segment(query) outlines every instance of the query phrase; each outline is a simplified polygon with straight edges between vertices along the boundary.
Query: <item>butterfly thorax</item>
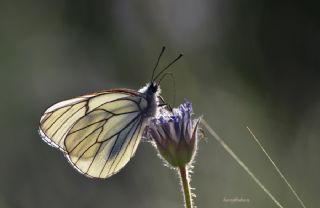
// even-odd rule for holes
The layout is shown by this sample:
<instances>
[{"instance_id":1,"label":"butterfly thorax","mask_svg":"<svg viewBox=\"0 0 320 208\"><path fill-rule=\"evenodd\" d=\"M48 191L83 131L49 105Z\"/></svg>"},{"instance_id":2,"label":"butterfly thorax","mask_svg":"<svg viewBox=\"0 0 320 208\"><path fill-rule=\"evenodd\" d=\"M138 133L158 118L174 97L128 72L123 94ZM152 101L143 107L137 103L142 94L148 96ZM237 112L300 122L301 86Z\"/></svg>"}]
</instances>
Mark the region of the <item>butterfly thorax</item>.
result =
<instances>
[{"instance_id":1,"label":"butterfly thorax","mask_svg":"<svg viewBox=\"0 0 320 208\"><path fill-rule=\"evenodd\" d=\"M157 111L159 103L158 97L161 91L160 87L158 84L154 83L148 83L147 85L139 90L140 93L144 94L148 104L148 106L145 111L145 115L143 115L147 118L150 117L154 117L157 113Z\"/></svg>"}]
</instances>

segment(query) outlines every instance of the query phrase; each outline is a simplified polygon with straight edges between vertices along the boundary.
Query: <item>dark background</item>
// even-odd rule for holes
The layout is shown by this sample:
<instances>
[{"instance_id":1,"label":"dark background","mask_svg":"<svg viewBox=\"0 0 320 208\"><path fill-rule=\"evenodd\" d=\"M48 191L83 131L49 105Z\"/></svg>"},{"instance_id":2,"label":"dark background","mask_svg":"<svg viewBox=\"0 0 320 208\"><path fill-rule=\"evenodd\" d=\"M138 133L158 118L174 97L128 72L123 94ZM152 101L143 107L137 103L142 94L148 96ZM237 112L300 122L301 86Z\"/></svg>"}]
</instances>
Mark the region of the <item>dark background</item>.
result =
<instances>
[{"instance_id":1,"label":"dark background","mask_svg":"<svg viewBox=\"0 0 320 208\"><path fill-rule=\"evenodd\" d=\"M313 1L299 1L207 0L104 1L92 0L65 1L33 0L26 1L10 0L0 0L0 86L1 90L0 115L0 208L23 207L29 208L42 207L102 207L182 207L182 197L176 175L173 170L163 166L150 144L142 143L132 161L118 174L106 180L91 180L79 174L71 168L61 153L42 142L37 132L39 120L46 108L58 101L99 90L117 87L139 89L150 79L152 68L162 46L166 45L168 49L162 61L162 67L182 51L186 56L170 69L174 72L175 88L170 77L162 83L163 95L168 102L178 105L186 98L194 103L195 116L203 116L285 207L301 207L249 135L246 126L250 126L309 208L319 205L320 180L319 150L320 94L320 19L319 6ZM206 139L200 141L192 181L198 207L226 207L267 208L276 206L267 196L208 133ZM250 203L225 203L223 198L250 198Z\"/></svg>"}]
</instances>

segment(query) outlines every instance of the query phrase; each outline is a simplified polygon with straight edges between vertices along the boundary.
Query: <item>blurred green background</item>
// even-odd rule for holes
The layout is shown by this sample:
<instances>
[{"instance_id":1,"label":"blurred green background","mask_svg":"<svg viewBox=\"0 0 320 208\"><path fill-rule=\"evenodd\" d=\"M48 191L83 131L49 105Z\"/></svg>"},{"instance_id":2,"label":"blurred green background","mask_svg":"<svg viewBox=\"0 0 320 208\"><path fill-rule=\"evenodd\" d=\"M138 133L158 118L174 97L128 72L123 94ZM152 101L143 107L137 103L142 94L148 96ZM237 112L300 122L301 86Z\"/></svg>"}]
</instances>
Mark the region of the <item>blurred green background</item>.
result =
<instances>
[{"instance_id":1,"label":"blurred green background","mask_svg":"<svg viewBox=\"0 0 320 208\"><path fill-rule=\"evenodd\" d=\"M319 139L320 105L320 14L316 1L268 1L205 0L105 1L91 0L65 1L31 0L27 1L9 0L0 0L0 86L1 90L0 117L0 204L0 208L77 207L135 207L139 208L182 207L182 197L176 174L164 166L149 143L142 143L132 161L118 174L106 180L91 180L77 173L67 162L61 153L42 142L37 132L40 117L49 106L59 101L95 91L117 87L139 89L150 79L152 68L163 44L168 48L162 61L163 66L182 52L186 55L171 68L175 78L175 89L171 78L162 82L163 95L169 103L179 104L186 98L194 103L195 116L203 116L245 162L265 185L285 207L300 207L298 203L249 135L246 125L252 129L304 201L307 207L319 206L320 180L320 143ZM197 196L195 200L197 207L223 207L268 208L276 206L267 196L208 133L207 138L200 141L192 181ZM251 199L249 203L226 203L222 199L235 197Z\"/></svg>"}]
</instances>

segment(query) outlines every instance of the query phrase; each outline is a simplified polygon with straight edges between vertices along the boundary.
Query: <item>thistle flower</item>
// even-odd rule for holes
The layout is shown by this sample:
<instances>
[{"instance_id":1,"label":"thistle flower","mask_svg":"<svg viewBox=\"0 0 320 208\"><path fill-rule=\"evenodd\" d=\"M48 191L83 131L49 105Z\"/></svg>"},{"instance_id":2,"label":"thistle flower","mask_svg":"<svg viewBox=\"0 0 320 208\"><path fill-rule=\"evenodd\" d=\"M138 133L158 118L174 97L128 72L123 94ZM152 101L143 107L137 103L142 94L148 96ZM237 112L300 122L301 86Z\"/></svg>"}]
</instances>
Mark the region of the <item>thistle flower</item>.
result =
<instances>
[{"instance_id":1,"label":"thistle flower","mask_svg":"<svg viewBox=\"0 0 320 208\"><path fill-rule=\"evenodd\" d=\"M192 104L187 101L171 111L160 109L160 111L155 118L152 119L147 129L147 137L153 140L160 156L172 167L178 171L180 175L182 190L184 194L185 208L192 208L193 206L192 196L195 196L191 193L190 184L191 177L190 179L189 173L196 150L197 142L197 130L200 119L192 120Z\"/></svg>"},{"instance_id":2,"label":"thistle flower","mask_svg":"<svg viewBox=\"0 0 320 208\"><path fill-rule=\"evenodd\" d=\"M197 131L199 119L193 121L191 117L192 113L192 103L187 101L171 111L161 109L157 117L151 120L151 122L148 128L148 133L155 143L160 155L173 167L182 167L190 163L194 157L197 143Z\"/></svg>"}]
</instances>

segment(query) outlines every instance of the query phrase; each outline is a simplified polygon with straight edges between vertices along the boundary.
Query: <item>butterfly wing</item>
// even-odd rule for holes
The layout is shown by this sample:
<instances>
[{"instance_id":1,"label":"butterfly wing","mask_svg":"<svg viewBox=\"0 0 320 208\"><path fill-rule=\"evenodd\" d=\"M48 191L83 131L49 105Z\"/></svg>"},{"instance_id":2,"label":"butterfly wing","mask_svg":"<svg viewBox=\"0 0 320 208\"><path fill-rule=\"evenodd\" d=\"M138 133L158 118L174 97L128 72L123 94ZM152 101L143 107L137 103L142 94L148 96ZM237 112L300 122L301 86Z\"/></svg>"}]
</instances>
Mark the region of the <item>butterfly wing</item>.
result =
<instances>
[{"instance_id":1,"label":"butterfly wing","mask_svg":"<svg viewBox=\"0 0 320 208\"><path fill-rule=\"evenodd\" d=\"M90 95L80 97L58 103L49 108L41 118L39 131L42 138L50 145L60 149L65 155L74 168L89 177L98 178L106 178L114 174L127 164L130 159L134 154L140 141L143 130L145 126L145 113L148 107L147 101L142 94L134 91L121 89L123 90L112 90Z\"/></svg>"}]
</instances>

